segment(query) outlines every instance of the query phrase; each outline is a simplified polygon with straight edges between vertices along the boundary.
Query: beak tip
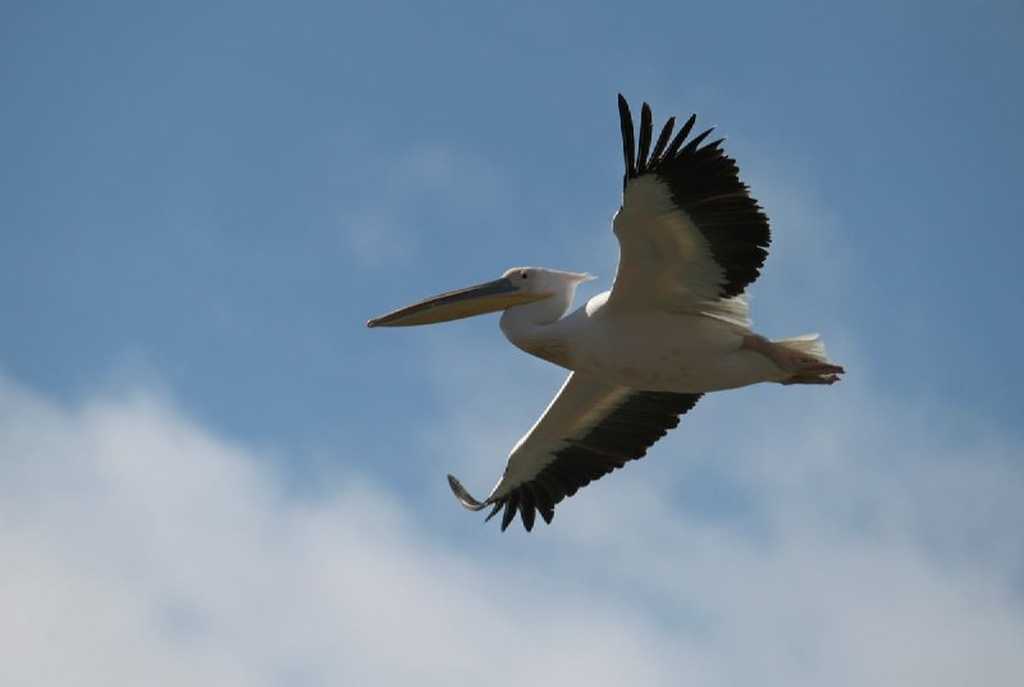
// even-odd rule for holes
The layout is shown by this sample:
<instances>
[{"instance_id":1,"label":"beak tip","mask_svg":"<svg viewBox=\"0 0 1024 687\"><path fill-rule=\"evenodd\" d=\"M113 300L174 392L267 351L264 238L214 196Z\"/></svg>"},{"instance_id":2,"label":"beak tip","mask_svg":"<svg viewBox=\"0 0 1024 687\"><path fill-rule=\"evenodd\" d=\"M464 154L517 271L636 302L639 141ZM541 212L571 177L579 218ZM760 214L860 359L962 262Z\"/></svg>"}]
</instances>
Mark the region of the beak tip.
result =
<instances>
[{"instance_id":1,"label":"beak tip","mask_svg":"<svg viewBox=\"0 0 1024 687\"><path fill-rule=\"evenodd\" d=\"M366 322L366 326L369 328L374 328L378 326L378 320L376 319L371 319Z\"/></svg>"}]
</instances>

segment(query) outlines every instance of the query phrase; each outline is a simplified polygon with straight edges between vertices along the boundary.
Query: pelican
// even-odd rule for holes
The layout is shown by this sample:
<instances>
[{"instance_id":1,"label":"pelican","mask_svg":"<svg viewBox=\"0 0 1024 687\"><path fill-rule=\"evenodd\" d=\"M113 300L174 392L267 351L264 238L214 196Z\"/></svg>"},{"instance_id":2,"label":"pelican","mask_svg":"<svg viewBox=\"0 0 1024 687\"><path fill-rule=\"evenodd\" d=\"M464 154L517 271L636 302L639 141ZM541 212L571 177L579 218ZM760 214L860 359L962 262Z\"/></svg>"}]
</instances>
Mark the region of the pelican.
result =
<instances>
[{"instance_id":1,"label":"pelican","mask_svg":"<svg viewBox=\"0 0 1024 687\"><path fill-rule=\"evenodd\" d=\"M537 512L550 525L555 505L587 484L640 457L707 393L765 382L830 385L839 380L845 369L829 361L818 334L772 341L752 331L745 289L759 276L771 238L767 217L739 177L737 163L722 150L723 138L705 143L713 128L689 138L697 117L692 114L673 137L675 118L669 118L654 141L650 106L642 104L638 140L627 100L617 96L625 166L621 205L611 222L620 247L620 260L611 290L598 294L568 316L578 285L593 278L589 274L534 267L511 268L495 280L442 294L367 321L370 328L433 324L501 310L500 327L506 338L521 350L569 370L568 378L537 422L512 449L501 477L484 501L474 498L452 474L447 481L460 504L473 511L491 507L487 520L502 512L502 532L519 513L524 528L531 531Z\"/></svg>"}]
</instances>

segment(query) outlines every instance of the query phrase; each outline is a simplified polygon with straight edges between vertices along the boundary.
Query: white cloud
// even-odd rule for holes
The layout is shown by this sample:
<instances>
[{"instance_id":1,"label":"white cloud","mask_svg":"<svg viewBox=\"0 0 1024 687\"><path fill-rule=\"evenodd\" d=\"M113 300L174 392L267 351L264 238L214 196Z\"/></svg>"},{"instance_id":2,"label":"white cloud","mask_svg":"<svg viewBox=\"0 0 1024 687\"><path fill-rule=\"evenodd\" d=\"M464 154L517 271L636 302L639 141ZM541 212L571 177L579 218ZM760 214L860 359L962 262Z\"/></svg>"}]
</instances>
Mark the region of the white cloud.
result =
<instances>
[{"instance_id":1,"label":"white cloud","mask_svg":"<svg viewBox=\"0 0 1024 687\"><path fill-rule=\"evenodd\" d=\"M431 685L492 675L500 683L571 674L582 679L624 681L632 674L666 678L648 660L649 644L660 641L630 610L579 598L559 599L540 574L525 565L502 571L433 540L391 496L353 476L338 484L333 498L320 502L293 501L281 493L272 468L241 448L210 435L165 404L144 395L95 401L69 410L6 382L0 394L0 438L5 470L0 541L7 563L0 572L0 601L5 609L0 632L7 656L0 669L3 684L390 684L411 680ZM505 653L505 646L531 660L516 666Z\"/></svg>"},{"instance_id":2,"label":"white cloud","mask_svg":"<svg viewBox=\"0 0 1024 687\"><path fill-rule=\"evenodd\" d=\"M3 684L399 684L566 682L592 684L1011 684L1024 668L1024 611L1019 593L1021 468L1005 460L1021 447L988 434L987 444L943 447L945 435L929 440L928 421L950 421L949 414L913 418L891 407L840 418L827 404L807 413L806 399L778 404L737 403L755 429L723 448L725 472L754 497L769 536L753 537L726 521L690 517L678 504L679 483L666 478L684 466L716 459L714 429L731 403L710 403L642 465L595 484L562 506L553 526L528 535L499 532L462 513L475 553L438 531L433 506L457 510L446 493L418 509L352 472L338 478L330 496L312 500L285 494L272 463L245 447L210 433L157 396L118 392L70 408L6 381L0 387L0 545L6 556L0 575L0 640L7 649L0 675ZM451 434L455 451L466 441L482 450L486 436ZM504 449L490 447L496 471ZM887 434L882 420L905 423ZM967 426L965 443L982 435ZM800 408L804 426L787 416Z\"/></svg>"}]
</instances>

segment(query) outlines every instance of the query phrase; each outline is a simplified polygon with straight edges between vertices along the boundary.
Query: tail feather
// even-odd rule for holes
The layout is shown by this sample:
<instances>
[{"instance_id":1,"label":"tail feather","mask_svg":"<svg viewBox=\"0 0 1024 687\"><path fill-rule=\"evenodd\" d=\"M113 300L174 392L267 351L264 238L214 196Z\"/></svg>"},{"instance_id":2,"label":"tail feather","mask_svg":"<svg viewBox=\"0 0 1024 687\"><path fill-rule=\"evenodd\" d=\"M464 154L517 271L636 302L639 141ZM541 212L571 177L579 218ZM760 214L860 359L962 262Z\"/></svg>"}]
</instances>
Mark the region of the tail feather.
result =
<instances>
[{"instance_id":1,"label":"tail feather","mask_svg":"<svg viewBox=\"0 0 1024 687\"><path fill-rule=\"evenodd\" d=\"M819 334L815 333L773 341L773 342L795 352L810 356L823 362L828 362L825 346Z\"/></svg>"}]
</instances>

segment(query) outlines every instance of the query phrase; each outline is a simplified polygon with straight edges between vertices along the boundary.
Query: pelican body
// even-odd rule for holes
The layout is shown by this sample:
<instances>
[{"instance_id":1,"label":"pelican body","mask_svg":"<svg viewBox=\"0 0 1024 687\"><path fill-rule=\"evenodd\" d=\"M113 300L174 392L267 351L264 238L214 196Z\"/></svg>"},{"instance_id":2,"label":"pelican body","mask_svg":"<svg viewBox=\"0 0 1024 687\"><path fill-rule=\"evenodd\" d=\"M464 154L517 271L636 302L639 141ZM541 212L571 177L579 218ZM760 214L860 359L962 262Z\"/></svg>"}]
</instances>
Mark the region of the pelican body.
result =
<instances>
[{"instance_id":1,"label":"pelican body","mask_svg":"<svg viewBox=\"0 0 1024 687\"><path fill-rule=\"evenodd\" d=\"M487 498L479 502L450 474L449 483L460 503L473 511L492 506L488 519L501 512L504 531L518 512L527 531L532 529L537 512L550 524L556 504L593 480L645 454L705 393L766 382L832 385L845 370L829 361L817 334L771 342L752 330L744 290L760 273L770 240L768 220L739 177L735 162L721 150L722 139L701 146L711 129L687 140L696 119L692 115L673 138L675 119L668 119L652 149L652 114L646 102L642 107L639 142L635 141L632 115L623 96L618 97L625 166L622 204L612 223L620 245L620 261L614 284L569 315L578 285L593 278L589 274L534 267L511 268L496 280L436 296L368 321L370 327L424 325L503 310L499 326L508 340L523 351L571 371L568 378L543 415L512 449L503 475Z\"/></svg>"},{"instance_id":2,"label":"pelican body","mask_svg":"<svg viewBox=\"0 0 1024 687\"><path fill-rule=\"evenodd\" d=\"M507 309L501 319L501 328L507 339L526 352L570 370L633 389L698 393L738 387L765 381L783 381L785 374L765 356L743 347L743 337L753 333L741 323L708 314L668 313L656 310L638 312L609 306L610 291L606 291L590 299L585 305L566 317L552 316L539 307L544 302ZM512 273L537 282L556 282L552 286L570 294L575 290L577 275L538 268L519 268Z\"/></svg>"}]
</instances>

